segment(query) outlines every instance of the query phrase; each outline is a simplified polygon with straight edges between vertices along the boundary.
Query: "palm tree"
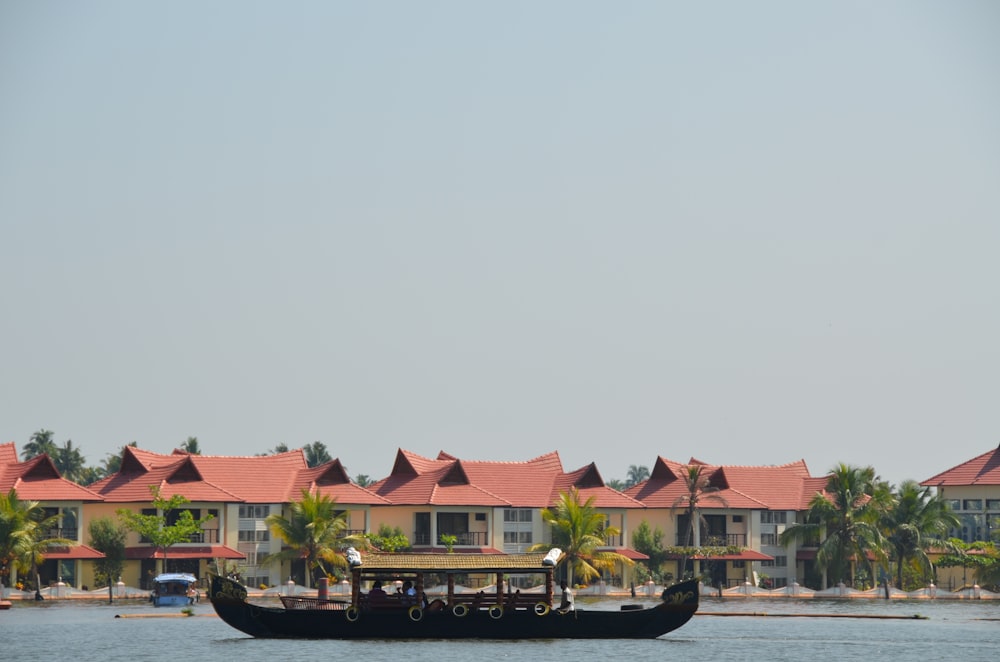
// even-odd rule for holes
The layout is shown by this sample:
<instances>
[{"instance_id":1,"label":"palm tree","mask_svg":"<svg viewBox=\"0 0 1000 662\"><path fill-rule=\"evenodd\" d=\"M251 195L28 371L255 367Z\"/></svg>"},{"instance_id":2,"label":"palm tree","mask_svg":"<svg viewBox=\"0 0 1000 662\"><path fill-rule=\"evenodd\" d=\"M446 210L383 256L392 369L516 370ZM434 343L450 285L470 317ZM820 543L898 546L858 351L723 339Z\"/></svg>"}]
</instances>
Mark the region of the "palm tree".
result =
<instances>
[{"instance_id":1,"label":"palm tree","mask_svg":"<svg viewBox=\"0 0 1000 662\"><path fill-rule=\"evenodd\" d=\"M626 489L630 486L620 479L610 479L605 482L606 486L618 491L622 491Z\"/></svg>"},{"instance_id":2,"label":"palm tree","mask_svg":"<svg viewBox=\"0 0 1000 662\"><path fill-rule=\"evenodd\" d=\"M683 508L687 518L687 524L685 534L684 553L681 558L678 569L678 577L682 576L688 563L687 550L694 546L700 546L700 531L701 525L707 526L707 521L701 511L704 502L715 502L722 507L729 507L726 499L719 494L720 488L710 483L710 476L705 474L705 465L686 465L683 477L686 492L673 501L672 508Z\"/></svg>"},{"instance_id":3,"label":"palm tree","mask_svg":"<svg viewBox=\"0 0 1000 662\"><path fill-rule=\"evenodd\" d=\"M22 450L22 456L25 461L44 454L54 459L58 449L56 444L53 439L54 434L52 431L42 429L34 433L31 437L29 442L25 444Z\"/></svg>"},{"instance_id":4,"label":"palm tree","mask_svg":"<svg viewBox=\"0 0 1000 662\"><path fill-rule=\"evenodd\" d=\"M779 537L780 544L787 545L794 541L819 541L816 557L817 566L822 570L829 570L830 581L835 583L845 580L853 580L853 562L867 562L869 553L883 563L886 558L886 542L879 525L885 511L892 503L892 496L887 485L879 480L871 466L860 468L841 463L829 474L825 493L817 493L810 501L804 522L791 525Z\"/></svg>"},{"instance_id":5,"label":"palm tree","mask_svg":"<svg viewBox=\"0 0 1000 662\"><path fill-rule=\"evenodd\" d=\"M71 540L59 538L47 538L47 532L58 526L59 514L47 515L38 502L20 500L13 488L6 494L0 494L0 579L10 574L11 570L34 575L35 570L44 560L44 556L50 547L75 545ZM36 585L36 597L40 594Z\"/></svg>"},{"instance_id":6,"label":"palm tree","mask_svg":"<svg viewBox=\"0 0 1000 662\"><path fill-rule=\"evenodd\" d=\"M949 531L960 526L960 520L948 507L947 503L929 487L922 487L914 480L905 480L895 494L895 502L883 517L883 527L893 551L896 564L896 587L902 589L904 566L909 565L925 579L933 578L933 565L927 553L932 548L945 549L954 553L959 551L945 537Z\"/></svg>"},{"instance_id":7,"label":"palm tree","mask_svg":"<svg viewBox=\"0 0 1000 662\"><path fill-rule=\"evenodd\" d=\"M326 446L321 441L316 441L304 447L308 467L314 467L328 462L332 459L327 450Z\"/></svg>"},{"instance_id":8,"label":"palm tree","mask_svg":"<svg viewBox=\"0 0 1000 662\"><path fill-rule=\"evenodd\" d=\"M181 445L180 449L184 451L193 455L200 455L201 451L199 447L199 443L197 437L188 437L186 441Z\"/></svg>"},{"instance_id":9,"label":"palm tree","mask_svg":"<svg viewBox=\"0 0 1000 662\"><path fill-rule=\"evenodd\" d=\"M86 461L79 448L74 448L72 440L67 440L61 448L57 447L51 456L54 464L62 477L75 482L79 482L83 475L85 465Z\"/></svg>"},{"instance_id":10,"label":"palm tree","mask_svg":"<svg viewBox=\"0 0 1000 662\"><path fill-rule=\"evenodd\" d=\"M108 454L106 458L102 462L102 466L101 468L105 476L109 476L115 474L120 470L125 448L124 445L121 450L115 455ZM136 441L133 441L125 446L139 447Z\"/></svg>"},{"instance_id":11,"label":"palm tree","mask_svg":"<svg viewBox=\"0 0 1000 662\"><path fill-rule=\"evenodd\" d=\"M631 487L640 483L649 478L650 474L648 467L636 465L630 465L626 477L626 488Z\"/></svg>"},{"instance_id":12,"label":"palm tree","mask_svg":"<svg viewBox=\"0 0 1000 662\"><path fill-rule=\"evenodd\" d=\"M288 518L276 513L268 516L265 521L273 535L281 539L286 547L279 552L269 555L260 561L263 566L274 561L291 561L304 560L307 568L306 585L310 585L310 576L317 568L325 575L329 574L323 563L345 568L347 563L342 551L348 546L363 547L368 544L364 536L344 536L348 527L347 514L338 510L336 501L328 496L320 494L314 494L303 488L300 500L290 503Z\"/></svg>"},{"instance_id":13,"label":"palm tree","mask_svg":"<svg viewBox=\"0 0 1000 662\"><path fill-rule=\"evenodd\" d=\"M355 477L354 481L358 486L363 487L367 487L373 483L372 479L368 475L364 474L359 474Z\"/></svg>"},{"instance_id":14,"label":"palm tree","mask_svg":"<svg viewBox=\"0 0 1000 662\"><path fill-rule=\"evenodd\" d=\"M530 547L531 551L542 551L557 547L564 552L568 570L567 583L572 585L574 571L585 581L600 577L602 569L612 570L617 562L631 567L635 562L616 552L598 550L605 544L605 537L620 535L618 527L606 526L606 518L593 507L594 496L581 503L578 488L573 488L568 492L561 492L558 504L554 508L541 510L542 519L552 527L552 544L539 543Z\"/></svg>"}]
</instances>

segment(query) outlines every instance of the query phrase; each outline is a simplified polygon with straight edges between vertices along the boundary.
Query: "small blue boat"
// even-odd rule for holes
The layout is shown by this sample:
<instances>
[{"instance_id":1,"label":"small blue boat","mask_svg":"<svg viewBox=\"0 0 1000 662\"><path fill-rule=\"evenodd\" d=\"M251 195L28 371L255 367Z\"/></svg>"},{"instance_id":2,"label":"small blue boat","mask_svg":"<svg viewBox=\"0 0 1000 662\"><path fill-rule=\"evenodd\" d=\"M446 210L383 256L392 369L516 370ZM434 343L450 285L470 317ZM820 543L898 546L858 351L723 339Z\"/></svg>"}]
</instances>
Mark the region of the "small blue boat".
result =
<instances>
[{"instance_id":1,"label":"small blue boat","mask_svg":"<svg viewBox=\"0 0 1000 662\"><path fill-rule=\"evenodd\" d=\"M165 573L154 577L153 588L150 599L155 606L181 606L194 604L198 597L198 592L195 586L197 580L194 575L187 573Z\"/></svg>"}]
</instances>

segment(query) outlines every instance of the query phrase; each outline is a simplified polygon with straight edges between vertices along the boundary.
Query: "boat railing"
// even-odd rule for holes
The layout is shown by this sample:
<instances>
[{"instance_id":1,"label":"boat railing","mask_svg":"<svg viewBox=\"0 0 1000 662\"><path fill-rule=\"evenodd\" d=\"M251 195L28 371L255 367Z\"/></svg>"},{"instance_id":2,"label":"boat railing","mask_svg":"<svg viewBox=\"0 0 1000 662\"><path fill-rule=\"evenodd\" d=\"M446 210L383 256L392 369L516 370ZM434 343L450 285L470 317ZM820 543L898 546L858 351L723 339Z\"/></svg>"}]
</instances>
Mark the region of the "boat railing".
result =
<instances>
[{"instance_id":1,"label":"boat railing","mask_svg":"<svg viewBox=\"0 0 1000 662\"><path fill-rule=\"evenodd\" d=\"M346 610L349 605L347 601L308 597L286 596L279 596L284 608L290 610Z\"/></svg>"}]
</instances>

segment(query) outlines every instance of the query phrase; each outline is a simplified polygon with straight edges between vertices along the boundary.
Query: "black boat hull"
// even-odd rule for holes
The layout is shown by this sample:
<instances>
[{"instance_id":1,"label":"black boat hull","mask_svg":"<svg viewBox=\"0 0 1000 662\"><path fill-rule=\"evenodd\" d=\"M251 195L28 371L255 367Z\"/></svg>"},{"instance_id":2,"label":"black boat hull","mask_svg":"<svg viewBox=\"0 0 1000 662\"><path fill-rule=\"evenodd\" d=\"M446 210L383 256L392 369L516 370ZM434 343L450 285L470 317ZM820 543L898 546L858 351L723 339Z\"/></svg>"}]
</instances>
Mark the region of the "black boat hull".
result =
<instances>
[{"instance_id":1,"label":"black boat hull","mask_svg":"<svg viewBox=\"0 0 1000 662\"><path fill-rule=\"evenodd\" d=\"M544 609L541 615L530 609L503 610L476 609L459 616L451 610L360 610L333 605L323 609L289 609L256 605L248 602L243 587L227 578L213 577L211 602L220 618L235 629L257 638L361 639L639 639L655 638L681 627L694 615L698 606L698 584L692 580L666 589L662 602L648 608L633 608L611 611L580 609L565 613Z\"/></svg>"}]
</instances>

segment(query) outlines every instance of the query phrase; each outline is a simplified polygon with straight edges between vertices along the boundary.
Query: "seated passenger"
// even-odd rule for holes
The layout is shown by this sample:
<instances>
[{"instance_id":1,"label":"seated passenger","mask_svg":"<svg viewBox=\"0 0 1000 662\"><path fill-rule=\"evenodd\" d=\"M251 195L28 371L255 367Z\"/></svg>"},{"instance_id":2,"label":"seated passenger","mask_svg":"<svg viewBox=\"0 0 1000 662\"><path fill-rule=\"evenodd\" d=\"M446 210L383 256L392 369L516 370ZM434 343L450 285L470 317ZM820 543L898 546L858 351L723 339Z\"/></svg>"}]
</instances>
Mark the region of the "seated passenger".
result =
<instances>
[{"instance_id":1,"label":"seated passenger","mask_svg":"<svg viewBox=\"0 0 1000 662\"><path fill-rule=\"evenodd\" d=\"M382 581L375 581L372 588L369 592L368 597L370 604L383 603L387 597L387 595L383 588Z\"/></svg>"}]
</instances>

